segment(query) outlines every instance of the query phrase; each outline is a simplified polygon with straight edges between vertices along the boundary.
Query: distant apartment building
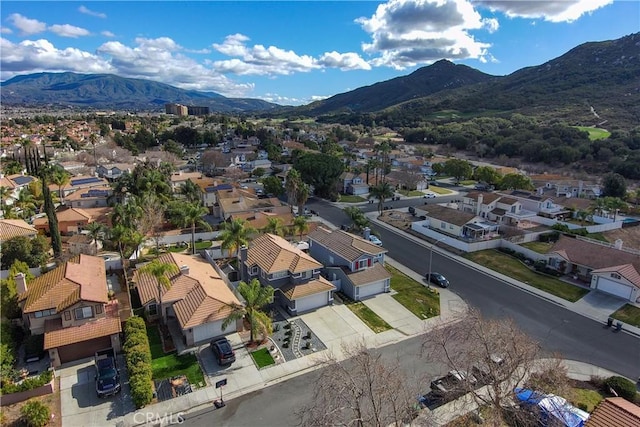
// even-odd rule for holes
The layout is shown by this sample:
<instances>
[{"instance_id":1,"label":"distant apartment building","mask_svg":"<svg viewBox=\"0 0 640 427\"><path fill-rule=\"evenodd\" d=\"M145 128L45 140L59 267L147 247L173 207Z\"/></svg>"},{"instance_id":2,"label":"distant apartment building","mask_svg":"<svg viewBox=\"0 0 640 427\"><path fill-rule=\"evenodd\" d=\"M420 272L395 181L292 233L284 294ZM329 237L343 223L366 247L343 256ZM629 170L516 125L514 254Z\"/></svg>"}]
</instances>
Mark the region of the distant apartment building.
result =
<instances>
[{"instance_id":1,"label":"distant apartment building","mask_svg":"<svg viewBox=\"0 0 640 427\"><path fill-rule=\"evenodd\" d=\"M171 103L167 103L166 105L165 103L165 110L166 114L170 114L180 116L187 116L188 114L188 107L180 104Z\"/></svg>"},{"instance_id":2,"label":"distant apartment building","mask_svg":"<svg viewBox=\"0 0 640 427\"><path fill-rule=\"evenodd\" d=\"M203 106L187 106L179 104L173 103L169 103L165 104L165 113L180 116L184 116L191 115L195 116L208 115L210 111L209 107Z\"/></svg>"}]
</instances>

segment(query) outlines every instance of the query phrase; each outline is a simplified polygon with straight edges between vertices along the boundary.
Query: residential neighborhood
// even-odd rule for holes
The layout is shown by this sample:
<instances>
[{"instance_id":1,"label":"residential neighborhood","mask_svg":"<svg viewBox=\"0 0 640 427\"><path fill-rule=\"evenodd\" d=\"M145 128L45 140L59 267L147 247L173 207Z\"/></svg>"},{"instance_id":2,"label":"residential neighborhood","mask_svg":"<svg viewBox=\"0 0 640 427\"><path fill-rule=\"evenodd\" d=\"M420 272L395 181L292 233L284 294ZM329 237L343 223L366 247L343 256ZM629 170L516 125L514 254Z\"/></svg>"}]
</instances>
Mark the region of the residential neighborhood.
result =
<instances>
[{"instance_id":1,"label":"residential neighborhood","mask_svg":"<svg viewBox=\"0 0 640 427\"><path fill-rule=\"evenodd\" d=\"M559 305L627 334L640 333L632 313L640 309L640 243L638 203L604 196L605 183L506 169L524 184L495 189L473 174L489 167L498 177L505 168L424 152L397 137L344 139L330 143L342 154L327 156L328 139L335 139L331 129L266 129L267 142L198 118L201 128L219 132L220 143L180 144L174 152L144 146L136 156L113 141L136 136L140 125L132 118L113 127L97 121L63 122L85 147L76 153L38 138L47 129L37 125L23 143L2 146L3 163L18 172L2 176L2 218L0 222L3 293L15 289L3 304L8 327L28 338L16 342L15 370L26 374L15 382L18 388L27 377L45 381L16 400L49 393L49 372L59 379L62 425L138 425L133 416L143 410L162 411L169 403L184 413L202 408L223 379L233 397L321 368L320 357L347 354L343 348L360 340L369 348L384 348L461 321L472 309L458 292L466 283L454 279L458 270L482 272L492 284L502 281L545 299L558 299ZM103 353L113 354L122 391L106 397L95 397L94 375L86 375ZM412 415L439 417L442 426L465 414L439 398ZM223 365L211 342L226 339L234 361ZM189 116L176 123L162 116L156 121L175 137ZM515 262L514 270L499 269L485 259L502 259ZM462 161L471 172L461 180L456 176L455 164ZM441 275L447 286L433 286L432 272ZM26 131L2 125L5 136ZM123 401L117 413L110 413L109 402ZM91 395L91 404L78 398L78 390ZM452 270L443 260L454 260L460 267ZM609 366L601 371L612 376L616 371ZM606 398L601 408L616 405ZM138 371L136 360L149 366ZM403 247L418 247L409 255Z\"/></svg>"}]
</instances>

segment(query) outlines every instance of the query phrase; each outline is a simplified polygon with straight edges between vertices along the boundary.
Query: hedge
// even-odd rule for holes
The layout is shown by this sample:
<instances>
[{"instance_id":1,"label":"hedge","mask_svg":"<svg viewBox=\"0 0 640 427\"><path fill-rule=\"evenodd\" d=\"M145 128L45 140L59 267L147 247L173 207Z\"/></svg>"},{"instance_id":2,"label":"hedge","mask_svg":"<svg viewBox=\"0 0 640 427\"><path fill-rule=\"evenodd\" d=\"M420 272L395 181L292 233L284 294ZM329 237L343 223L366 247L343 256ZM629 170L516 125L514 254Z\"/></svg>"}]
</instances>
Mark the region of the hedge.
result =
<instances>
[{"instance_id":1,"label":"hedge","mask_svg":"<svg viewBox=\"0 0 640 427\"><path fill-rule=\"evenodd\" d=\"M49 408L47 405L36 400L29 400L21 409L21 414L24 418L27 425L33 427L44 427L50 421L51 413Z\"/></svg>"},{"instance_id":2,"label":"hedge","mask_svg":"<svg viewBox=\"0 0 640 427\"><path fill-rule=\"evenodd\" d=\"M53 378L53 371L47 370L42 372L39 376L26 379L19 384L11 383L4 383L0 391L0 395L10 394L19 392L28 391L40 387L50 382Z\"/></svg>"},{"instance_id":3,"label":"hedge","mask_svg":"<svg viewBox=\"0 0 640 427\"><path fill-rule=\"evenodd\" d=\"M618 396L619 396L634 403L637 393L635 384L631 381L623 377L617 376L613 376L605 379L605 385L614 390Z\"/></svg>"},{"instance_id":4,"label":"hedge","mask_svg":"<svg viewBox=\"0 0 640 427\"><path fill-rule=\"evenodd\" d=\"M123 346L128 372L132 400L138 409L150 403L153 398L152 378L151 355L150 347L146 331L146 326L144 320L140 317L134 316L129 318L125 324L125 341Z\"/></svg>"}]
</instances>

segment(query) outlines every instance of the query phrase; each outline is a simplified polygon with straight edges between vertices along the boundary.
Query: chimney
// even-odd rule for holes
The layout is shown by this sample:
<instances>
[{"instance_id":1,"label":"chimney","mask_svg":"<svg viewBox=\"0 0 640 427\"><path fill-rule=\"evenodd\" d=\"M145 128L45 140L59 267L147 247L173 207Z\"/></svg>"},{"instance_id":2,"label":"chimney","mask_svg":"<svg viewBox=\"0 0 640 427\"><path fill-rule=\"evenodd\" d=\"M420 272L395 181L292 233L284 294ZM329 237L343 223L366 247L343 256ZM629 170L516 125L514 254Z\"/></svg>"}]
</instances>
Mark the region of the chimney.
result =
<instances>
[{"instance_id":1,"label":"chimney","mask_svg":"<svg viewBox=\"0 0 640 427\"><path fill-rule=\"evenodd\" d=\"M365 227L363 231L363 237L365 240L369 240L370 234L370 229L369 227Z\"/></svg>"},{"instance_id":2,"label":"chimney","mask_svg":"<svg viewBox=\"0 0 640 427\"><path fill-rule=\"evenodd\" d=\"M616 241L615 239L614 245L615 249L621 250L623 245L623 240L621 239L617 239Z\"/></svg>"},{"instance_id":3,"label":"chimney","mask_svg":"<svg viewBox=\"0 0 640 427\"><path fill-rule=\"evenodd\" d=\"M483 194L479 192L477 200L476 215L480 215L481 208L483 203Z\"/></svg>"},{"instance_id":4,"label":"chimney","mask_svg":"<svg viewBox=\"0 0 640 427\"><path fill-rule=\"evenodd\" d=\"M189 272L190 270L188 265L182 265L180 268L180 273L184 275L189 275Z\"/></svg>"},{"instance_id":5,"label":"chimney","mask_svg":"<svg viewBox=\"0 0 640 427\"><path fill-rule=\"evenodd\" d=\"M14 279L15 281L17 294L20 295L27 291L26 277L24 273L20 272L21 273L17 273Z\"/></svg>"}]
</instances>

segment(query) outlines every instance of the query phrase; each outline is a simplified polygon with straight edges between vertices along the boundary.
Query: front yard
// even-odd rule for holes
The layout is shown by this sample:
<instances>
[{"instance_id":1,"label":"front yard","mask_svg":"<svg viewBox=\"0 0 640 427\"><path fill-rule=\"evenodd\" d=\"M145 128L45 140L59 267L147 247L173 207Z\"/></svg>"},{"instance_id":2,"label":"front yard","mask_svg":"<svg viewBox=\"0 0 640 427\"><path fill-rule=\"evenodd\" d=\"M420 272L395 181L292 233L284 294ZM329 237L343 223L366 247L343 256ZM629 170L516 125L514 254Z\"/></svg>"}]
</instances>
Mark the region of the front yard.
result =
<instances>
[{"instance_id":1,"label":"front yard","mask_svg":"<svg viewBox=\"0 0 640 427\"><path fill-rule=\"evenodd\" d=\"M349 195L345 195L341 194L338 201L344 203L358 203L367 201L368 200L364 198L359 196Z\"/></svg>"},{"instance_id":2,"label":"front yard","mask_svg":"<svg viewBox=\"0 0 640 427\"><path fill-rule=\"evenodd\" d=\"M625 305L612 314L611 317L633 326L640 327L640 308L637 307L630 304L625 304Z\"/></svg>"},{"instance_id":3,"label":"front yard","mask_svg":"<svg viewBox=\"0 0 640 427\"><path fill-rule=\"evenodd\" d=\"M258 368L259 369L274 364L275 362L269 351L267 347L251 352L251 355Z\"/></svg>"},{"instance_id":4,"label":"front yard","mask_svg":"<svg viewBox=\"0 0 640 427\"><path fill-rule=\"evenodd\" d=\"M441 195L445 195L453 193L451 192L453 191L440 187L438 187L437 184L431 184L428 189L428 190L432 192Z\"/></svg>"},{"instance_id":5,"label":"front yard","mask_svg":"<svg viewBox=\"0 0 640 427\"><path fill-rule=\"evenodd\" d=\"M391 329L391 326L373 311L362 302L358 301L358 302L350 300L342 293L339 297L347 307L375 333L379 333Z\"/></svg>"},{"instance_id":6,"label":"front yard","mask_svg":"<svg viewBox=\"0 0 640 427\"><path fill-rule=\"evenodd\" d=\"M518 260L508 255L502 253L496 250L486 250L478 252L470 253L464 255L467 259L529 285L569 301L574 302L578 300L587 294L589 290L562 281L556 278L540 274L528 268Z\"/></svg>"},{"instance_id":7,"label":"front yard","mask_svg":"<svg viewBox=\"0 0 640 427\"><path fill-rule=\"evenodd\" d=\"M391 273L391 288L397 292L392 297L420 319L424 319L440 315L440 302L439 293L433 288L429 288L413 279L388 264L384 267Z\"/></svg>"},{"instance_id":8,"label":"front yard","mask_svg":"<svg viewBox=\"0 0 640 427\"><path fill-rule=\"evenodd\" d=\"M178 355L175 351L167 354L163 351L161 337L157 326L151 325L147 327L147 333L151 351L152 363L152 375L154 380L159 380L181 375L187 376L189 383L195 386L200 386L200 384L205 384L204 376L198 362L197 357L193 354Z\"/></svg>"}]
</instances>

